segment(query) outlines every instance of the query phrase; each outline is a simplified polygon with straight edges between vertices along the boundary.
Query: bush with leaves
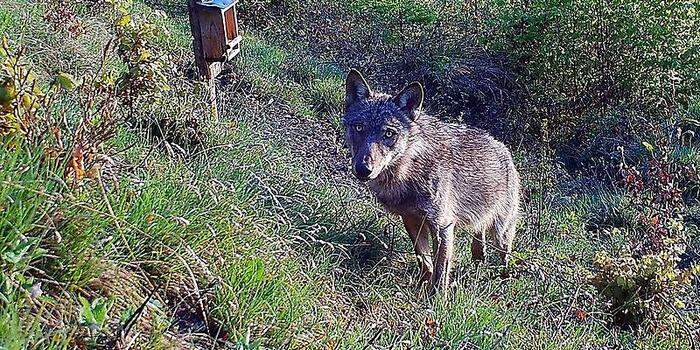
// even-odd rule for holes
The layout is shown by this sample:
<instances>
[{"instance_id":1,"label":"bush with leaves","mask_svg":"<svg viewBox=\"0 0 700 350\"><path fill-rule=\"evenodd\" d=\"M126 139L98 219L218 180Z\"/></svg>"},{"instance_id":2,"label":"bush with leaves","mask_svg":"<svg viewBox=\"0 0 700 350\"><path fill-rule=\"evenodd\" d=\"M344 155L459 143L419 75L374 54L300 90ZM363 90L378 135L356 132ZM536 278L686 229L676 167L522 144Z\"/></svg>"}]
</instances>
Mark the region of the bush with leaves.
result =
<instances>
[{"instance_id":1,"label":"bush with leaves","mask_svg":"<svg viewBox=\"0 0 700 350\"><path fill-rule=\"evenodd\" d=\"M100 145L111 138L122 121L135 118L136 104L157 105L165 91L169 91L164 60L157 52L154 42L161 30L144 18L133 14L132 2L128 0L115 0L109 2L113 15L113 38L104 44L98 70L76 78L66 73L58 73L50 85L42 86L23 57L23 50L11 50L6 39L0 51L2 70L0 77L0 100L2 107L0 118L0 135L14 136L6 141L15 144L20 140L27 141L28 146L41 148L47 157L57 164L66 164L66 176L79 180L89 173ZM112 64L115 57L119 59L117 65Z\"/></svg>"},{"instance_id":2,"label":"bush with leaves","mask_svg":"<svg viewBox=\"0 0 700 350\"><path fill-rule=\"evenodd\" d=\"M5 147L14 148L20 147L30 154L38 151L44 154L44 163L56 165L63 164L66 177L78 180L85 176L86 170L93 161L99 146L113 135L118 121L115 112L117 102L115 85L98 72L93 75L87 75L77 79L68 73L58 73L48 86L43 86L33 72L30 65L24 58L22 49L12 50L5 38L0 51L0 59L3 66L0 75L2 81L4 94L0 123ZM71 103L77 104L78 110L65 107Z\"/></svg>"},{"instance_id":3,"label":"bush with leaves","mask_svg":"<svg viewBox=\"0 0 700 350\"><path fill-rule=\"evenodd\" d=\"M591 282L607 300L615 324L625 327L640 326L646 319L668 326L681 321L669 308L684 308L683 298L688 295L689 288L694 276L700 272L700 267L679 271L677 267L680 255L685 249L682 244L669 244L664 250L658 253L635 256L627 252L620 256L612 257L606 253L599 253L594 260L594 265L597 270L591 278Z\"/></svg>"},{"instance_id":4,"label":"bush with leaves","mask_svg":"<svg viewBox=\"0 0 700 350\"><path fill-rule=\"evenodd\" d=\"M84 128L79 127L69 131L64 111L55 109L54 104L67 91L73 91L80 88L80 82L68 73L58 73L48 86L43 86L32 70L30 65L24 58L24 50L20 49L15 50L11 49L7 38L3 38L0 48L0 100L2 104L0 112L0 133L5 147L16 148L25 144L43 150L47 159L63 159L69 152L69 142L78 138ZM69 135L65 135L71 131L75 131Z\"/></svg>"},{"instance_id":5,"label":"bush with leaves","mask_svg":"<svg viewBox=\"0 0 700 350\"><path fill-rule=\"evenodd\" d=\"M82 244L90 245L89 240L63 231L59 226L75 224L79 219L64 216L66 207L97 193L92 179L101 179L101 160L107 160L104 147L138 104L156 105L162 92L167 91L165 65L160 56L153 54L156 29L143 18L131 16L129 3L114 2L107 15L115 18L109 37L101 46L101 56L91 69L73 75L63 72L37 74L24 48L15 48L10 40L3 38L0 50L0 308L11 308L23 318L26 311L35 318L34 309L43 292L41 282L46 280L63 282L72 278L62 275L76 272L85 279L80 267L66 269L63 261L83 263L76 247ZM81 297L81 317L92 344L105 324L112 301L96 298L89 302ZM81 290L82 294L89 295L91 291Z\"/></svg>"},{"instance_id":6,"label":"bush with leaves","mask_svg":"<svg viewBox=\"0 0 700 350\"><path fill-rule=\"evenodd\" d=\"M484 43L493 51L509 53L519 68L520 85L527 86L529 123L536 129L542 127L540 120L545 119L556 126L555 132L564 142L574 139L581 143L608 129L609 125L601 123L601 118L620 106L637 113L624 113L631 124L636 116L672 117L672 113L687 106L700 89L700 30L700 7L696 1L646 1L604 2L592 0L557 1L543 0L502 1L498 0L486 12L484 27L496 29L484 33Z\"/></svg>"},{"instance_id":7,"label":"bush with leaves","mask_svg":"<svg viewBox=\"0 0 700 350\"><path fill-rule=\"evenodd\" d=\"M113 24L117 45L117 54L126 68L119 76L116 83L119 96L123 99L123 105L127 110L129 117L133 117L134 109L137 102L142 101L146 103L157 102L162 96L163 92L170 90L166 76L166 63L155 44L156 38L163 29L154 25L133 10L133 2L129 0L111 0L110 3L116 14L113 20Z\"/></svg>"},{"instance_id":8,"label":"bush with leaves","mask_svg":"<svg viewBox=\"0 0 700 350\"><path fill-rule=\"evenodd\" d=\"M684 218L688 208L688 202L695 201L689 191L697 187L699 179L695 165L684 162L676 157L678 150L685 148L683 138L684 133L680 130L664 142L660 141L655 145L644 141L647 154L637 165L629 164L623 156L618 175L618 183L625 192L635 222L627 227L615 227L609 233L613 236L624 236L626 244L622 251L614 254L600 252L593 260L596 271L592 275L590 281L608 302L616 324L624 326L639 326L646 320L668 326L679 322L677 314L670 311L674 308L684 308L683 299L688 297L693 279L700 271L700 265L680 269L681 256L688 250L688 238L692 233Z\"/></svg>"}]
</instances>

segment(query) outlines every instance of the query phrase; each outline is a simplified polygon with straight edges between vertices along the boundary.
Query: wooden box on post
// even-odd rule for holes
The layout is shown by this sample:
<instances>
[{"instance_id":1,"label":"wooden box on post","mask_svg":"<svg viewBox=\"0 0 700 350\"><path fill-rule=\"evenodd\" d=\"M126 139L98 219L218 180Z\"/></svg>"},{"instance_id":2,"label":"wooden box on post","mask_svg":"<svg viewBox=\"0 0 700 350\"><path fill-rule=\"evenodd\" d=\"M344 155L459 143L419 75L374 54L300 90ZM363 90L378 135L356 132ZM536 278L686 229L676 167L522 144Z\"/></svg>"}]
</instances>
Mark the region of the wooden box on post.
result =
<instances>
[{"instance_id":1,"label":"wooden box on post","mask_svg":"<svg viewBox=\"0 0 700 350\"><path fill-rule=\"evenodd\" d=\"M224 0L204 1L188 0L191 29L194 41L195 59L201 76L210 79L216 77L220 71L220 64L234 58L240 51L240 45L242 38L238 26L236 7L237 0Z\"/></svg>"},{"instance_id":2,"label":"wooden box on post","mask_svg":"<svg viewBox=\"0 0 700 350\"><path fill-rule=\"evenodd\" d=\"M200 79L205 80L208 85L210 104L212 108L213 115L218 118L215 78L220 74L223 62L230 60L240 52L240 45L242 38L238 25L238 20L235 6L238 0L188 0L188 10L193 42L195 61Z\"/></svg>"}]
</instances>

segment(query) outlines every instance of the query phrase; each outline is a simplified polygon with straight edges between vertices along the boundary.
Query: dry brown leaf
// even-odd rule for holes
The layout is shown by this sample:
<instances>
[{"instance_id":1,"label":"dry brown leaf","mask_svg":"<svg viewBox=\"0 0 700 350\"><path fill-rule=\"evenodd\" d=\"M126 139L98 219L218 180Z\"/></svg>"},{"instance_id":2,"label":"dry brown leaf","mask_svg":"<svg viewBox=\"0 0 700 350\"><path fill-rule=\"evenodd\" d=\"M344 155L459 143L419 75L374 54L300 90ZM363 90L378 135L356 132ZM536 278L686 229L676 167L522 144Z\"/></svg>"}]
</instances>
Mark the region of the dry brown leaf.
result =
<instances>
[{"instance_id":1,"label":"dry brown leaf","mask_svg":"<svg viewBox=\"0 0 700 350\"><path fill-rule=\"evenodd\" d=\"M84 165L84 161L82 147L78 145L74 150L71 157L69 167L73 170L74 174L76 180L81 180L85 175Z\"/></svg>"},{"instance_id":2,"label":"dry brown leaf","mask_svg":"<svg viewBox=\"0 0 700 350\"><path fill-rule=\"evenodd\" d=\"M431 338L435 337L437 335L438 325L436 321L432 318L431 317L427 317L425 323L426 331L426 335Z\"/></svg>"}]
</instances>

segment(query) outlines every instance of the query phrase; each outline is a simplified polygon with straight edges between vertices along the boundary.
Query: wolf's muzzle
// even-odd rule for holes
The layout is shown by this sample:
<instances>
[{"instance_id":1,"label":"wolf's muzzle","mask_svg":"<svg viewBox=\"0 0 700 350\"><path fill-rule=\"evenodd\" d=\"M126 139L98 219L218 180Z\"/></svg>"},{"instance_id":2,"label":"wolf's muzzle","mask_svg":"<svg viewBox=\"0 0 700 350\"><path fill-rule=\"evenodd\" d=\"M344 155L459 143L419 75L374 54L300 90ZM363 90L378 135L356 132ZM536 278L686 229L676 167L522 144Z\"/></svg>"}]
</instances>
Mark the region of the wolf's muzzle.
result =
<instances>
[{"instance_id":1,"label":"wolf's muzzle","mask_svg":"<svg viewBox=\"0 0 700 350\"><path fill-rule=\"evenodd\" d=\"M372 168L366 164L362 162L358 163L356 163L354 167L356 177L361 180L364 181L370 180L370 176L372 172Z\"/></svg>"}]
</instances>

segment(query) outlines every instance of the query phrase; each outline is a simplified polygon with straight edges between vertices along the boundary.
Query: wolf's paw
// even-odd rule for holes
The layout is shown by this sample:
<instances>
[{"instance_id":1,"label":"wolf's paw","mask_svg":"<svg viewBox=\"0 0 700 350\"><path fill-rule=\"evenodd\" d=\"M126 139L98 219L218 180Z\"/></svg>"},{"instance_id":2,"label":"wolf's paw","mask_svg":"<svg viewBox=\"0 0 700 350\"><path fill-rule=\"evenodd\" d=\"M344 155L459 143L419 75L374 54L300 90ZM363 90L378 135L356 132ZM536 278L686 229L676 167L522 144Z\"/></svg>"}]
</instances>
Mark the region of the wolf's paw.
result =
<instances>
[{"instance_id":1,"label":"wolf's paw","mask_svg":"<svg viewBox=\"0 0 700 350\"><path fill-rule=\"evenodd\" d=\"M431 295L430 291L432 290L432 273L428 272L425 272L421 274L419 279L416 285L416 290L419 296L429 296Z\"/></svg>"}]
</instances>

